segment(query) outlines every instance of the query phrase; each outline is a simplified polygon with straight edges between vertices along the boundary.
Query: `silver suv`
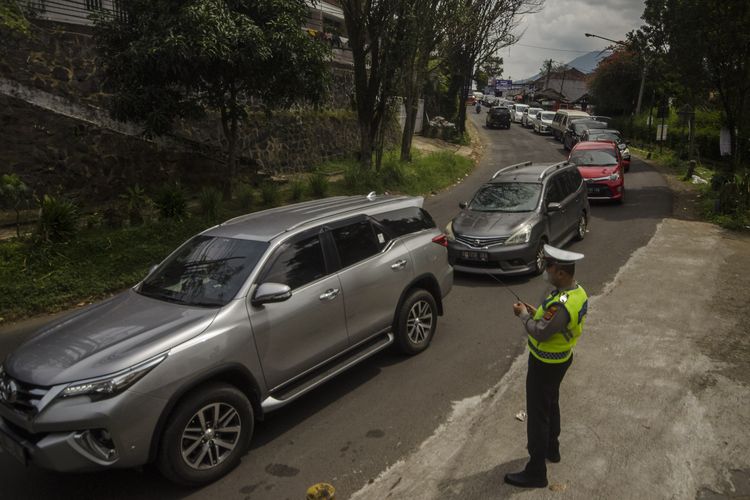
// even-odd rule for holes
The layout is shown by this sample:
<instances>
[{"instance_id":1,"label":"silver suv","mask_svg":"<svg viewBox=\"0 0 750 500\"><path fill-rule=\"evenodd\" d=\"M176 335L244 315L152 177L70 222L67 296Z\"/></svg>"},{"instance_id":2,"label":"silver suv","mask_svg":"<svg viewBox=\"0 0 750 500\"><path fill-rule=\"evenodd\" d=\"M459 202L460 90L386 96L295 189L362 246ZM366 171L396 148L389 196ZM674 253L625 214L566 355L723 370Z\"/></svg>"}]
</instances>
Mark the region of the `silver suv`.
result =
<instances>
[{"instance_id":1,"label":"silver suv","mask_svg":"<svg viewBox=\"0 0 750 500\"><path fill-rule=\"evenodd\" d=\"M446 227L449 244L449 258L457 272L515 275L531 273L539 274L543 271L544 259L543 247L545 242L560 247L572 239L582 240L586 235L590 210L585 183L576 166L566 161L554 164L525 162L499 169L487 183L480 187L470 202L463 202L459 205L462 210Z\"/></svg>"},{"instance_id":2,"label":"silver suv","mask_svg":"<svg viewBox=\"0 0 750 500\"><path fill-rule=\"evenodd\" d=\"M181 484L196 485L212 482L236 466L251 440L255 420L295 399L393 343L407 354L416 354L427 348L436 330L437 316L443 314L442 299L452 288L453 272L447 260L447 240L421 206L423 198L374 195L330 198L263 211L239 217L198 234L179 247L134 288L47 327L7 357L0 371L0 446L22 462L61 471L135 467L155 460L165 476Z\"/></svg>"}]
</instances>

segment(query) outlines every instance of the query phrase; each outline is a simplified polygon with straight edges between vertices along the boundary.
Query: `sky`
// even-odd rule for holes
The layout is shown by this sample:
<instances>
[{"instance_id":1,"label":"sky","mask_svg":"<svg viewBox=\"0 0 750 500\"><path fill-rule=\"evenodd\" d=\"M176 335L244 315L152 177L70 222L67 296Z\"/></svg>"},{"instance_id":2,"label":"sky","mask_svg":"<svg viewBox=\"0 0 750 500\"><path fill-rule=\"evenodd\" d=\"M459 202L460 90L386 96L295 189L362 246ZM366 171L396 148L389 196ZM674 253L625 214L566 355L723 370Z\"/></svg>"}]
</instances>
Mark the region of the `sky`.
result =
<instances>
[{"instance_id":1,"label":"sky","mask_svg":"<svg viewBox=\"0 0 750 500\"><path fill-rule=\"evenodd\" d=\"M644 0L546 0L543 11L528 15L522 20L516 33L523 34L518 43L501 51L500 55L504 60L503 79L519 80L533 76L538 72L544 60L551 59L561 62L567 62L590 51L603 49L611 43L601 39L584 37L584 33L592 33L616 40L624 40L626 33L644 24L640 18L644 8Z\"/></svg>"}]
</instances>

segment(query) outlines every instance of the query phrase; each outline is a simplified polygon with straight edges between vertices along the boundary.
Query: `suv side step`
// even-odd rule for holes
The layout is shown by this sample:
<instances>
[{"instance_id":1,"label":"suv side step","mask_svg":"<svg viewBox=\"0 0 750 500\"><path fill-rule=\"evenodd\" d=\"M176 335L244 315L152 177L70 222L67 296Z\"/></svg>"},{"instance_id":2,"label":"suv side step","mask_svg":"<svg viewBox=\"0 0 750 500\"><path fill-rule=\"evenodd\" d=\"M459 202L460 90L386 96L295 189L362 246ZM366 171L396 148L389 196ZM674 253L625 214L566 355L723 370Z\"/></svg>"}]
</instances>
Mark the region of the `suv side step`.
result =
<instances>
[{"instance_id":1,"label":"suv side step","mask_svg":"<svg viewBox=\"0 0 750 500\"><path fill-rule=\"evenodd\" d=\"M391 332L377 335L353 348L353 349L310 372L303 377L277 389L261 402L261 406L264 412L274 411L315 388L356 364L384 349L393 343L395 335Z\"/></svg>"}]
</instances>

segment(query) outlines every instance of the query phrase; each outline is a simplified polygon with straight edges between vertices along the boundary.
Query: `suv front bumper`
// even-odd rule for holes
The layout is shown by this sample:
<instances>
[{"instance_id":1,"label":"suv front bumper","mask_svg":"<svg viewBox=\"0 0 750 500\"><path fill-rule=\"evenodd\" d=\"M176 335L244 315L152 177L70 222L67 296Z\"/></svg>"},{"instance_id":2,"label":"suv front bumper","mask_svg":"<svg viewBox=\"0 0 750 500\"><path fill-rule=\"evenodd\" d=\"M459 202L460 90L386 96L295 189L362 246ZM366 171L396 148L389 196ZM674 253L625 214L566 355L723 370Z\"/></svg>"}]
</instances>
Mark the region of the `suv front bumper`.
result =
<instances>
[{"instance_id":1,"label":"suv front bumper","mask_svg":"<svg viewBox=\"0 0 750 500\"><path fill-rule=\"evenodd\" d=\"M87 395L53 400L36 415L29 417L0 403L0 441L10 454L22 462L61 472L77 472L116 468L129 468L145 464L149 461L152 438L167 401L131 391L126 391L114 397L93 402ZM115 450L107 455L100 450Z\"/></svg>"}]
</instances>

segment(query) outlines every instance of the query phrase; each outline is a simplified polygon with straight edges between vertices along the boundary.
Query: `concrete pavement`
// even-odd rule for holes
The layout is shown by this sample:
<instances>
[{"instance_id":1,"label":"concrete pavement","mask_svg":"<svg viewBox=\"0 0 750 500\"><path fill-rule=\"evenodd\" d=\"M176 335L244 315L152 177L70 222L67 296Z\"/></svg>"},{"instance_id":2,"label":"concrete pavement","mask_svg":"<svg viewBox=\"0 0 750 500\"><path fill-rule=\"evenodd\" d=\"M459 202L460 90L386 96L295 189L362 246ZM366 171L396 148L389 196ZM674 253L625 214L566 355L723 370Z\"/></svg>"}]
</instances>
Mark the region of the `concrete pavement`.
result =
<instances>
[{"instance_id":1,"label":"concrete pavement","mask_svg":"<svg viewBox=\"0 0 750 500\"><path fill-rule=\"evenodd\" d=\"M528 353L521 354L501 381L483 395L456 402L451 416L412 454L387 469L377 479L352 496L356 499L387 498L399 499L573 498L623 499L670 498L750 498L750 350L746 280L750 256L750 240L705 223L663 219L649 244L635 252L603 291L591 299L586 327L575 351L574 361L562 385L560 400L562 414L561 463L548 465L549 489L525 490L503 484L503 474L522 469L527 459L525 424L513 416L525 408L524 383ZM525 343L520 323L505 328L517 329L519 343Z\"/></svg>"}]
</instances>

